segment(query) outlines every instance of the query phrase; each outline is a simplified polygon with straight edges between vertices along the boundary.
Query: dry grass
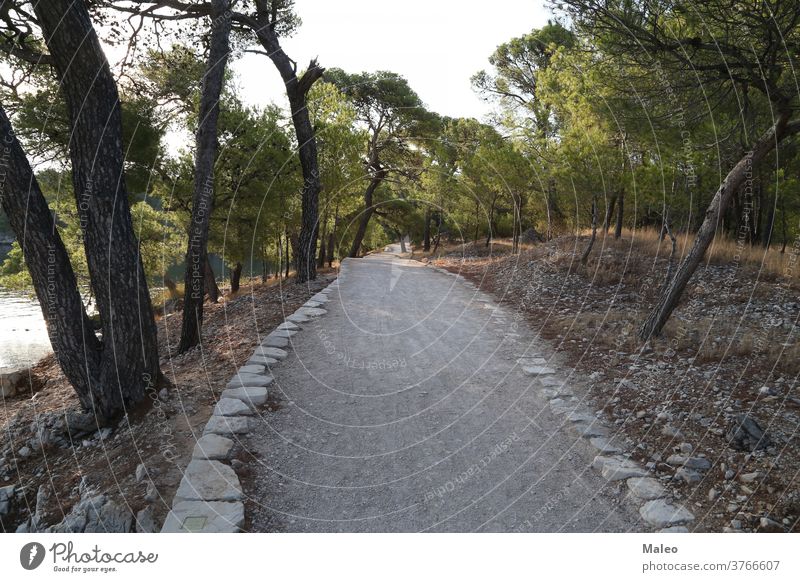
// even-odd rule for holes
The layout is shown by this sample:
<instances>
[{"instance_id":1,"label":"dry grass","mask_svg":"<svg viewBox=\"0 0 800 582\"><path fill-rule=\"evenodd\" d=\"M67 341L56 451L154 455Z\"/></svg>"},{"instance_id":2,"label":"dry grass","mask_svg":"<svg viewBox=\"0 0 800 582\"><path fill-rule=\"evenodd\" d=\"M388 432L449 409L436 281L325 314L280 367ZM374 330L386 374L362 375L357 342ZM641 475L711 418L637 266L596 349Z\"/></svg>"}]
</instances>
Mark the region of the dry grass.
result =
<instances>
[{"instance_id":1,"label":"dry grass","mask_svg":"<svg viewBox=\"0 0 800 582\"><path fill-rule=\"evenodd\" d=\"M753 246L722 236L717 236L706 254L706 261L711 264L740 266L752 268L764 278L787 277L800 282L800 269L797 264L797 258L790 252L781 253L779 247L773 246L768 249L760 246ZM604 235L599 233L593 255L601 247L634 255L668 259L671 251L670 239L660 240L660 231L651 227L633 230L624 228L621 239L614 239L612 234ZM694 240L694 234L680 233L676 235L676 263L690 250ZM581 236L588 236L591 232L585 231Z\"/></svg>"}]
</instances>

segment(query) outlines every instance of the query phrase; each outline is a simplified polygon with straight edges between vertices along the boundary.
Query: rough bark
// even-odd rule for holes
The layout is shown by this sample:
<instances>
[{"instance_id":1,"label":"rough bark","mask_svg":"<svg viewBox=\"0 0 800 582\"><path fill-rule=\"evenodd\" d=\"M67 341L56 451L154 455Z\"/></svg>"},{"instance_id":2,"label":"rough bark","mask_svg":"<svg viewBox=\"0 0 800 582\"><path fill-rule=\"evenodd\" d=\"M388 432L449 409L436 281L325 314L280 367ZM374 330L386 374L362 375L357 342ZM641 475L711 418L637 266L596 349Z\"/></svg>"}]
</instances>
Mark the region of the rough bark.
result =
<instances>
[{"instance_id":1,"label":"rough bark","mask_svg":"<svg viewBox=\"0 0 800 582\"><path fill-rule=\"evenodd\" d=\"M92 409L92 391L102 388L97 379L102 346L93 332L81 299L72 265L49 208L22 148L15 136L4 109L0 105L0 165L3 169L0 185L0 202L19 243L38 298L54 352L61 368L77 393L82 406L87 409Z\"/></svg>"},{"instance_id":2,"label":"rough bark","mask_svg":"<svg viewBox=\"0 0 800 582\"><path fill-rule=\"evenodd\" d=\"M616 194L610 198L607 206L604 221L604 232L607 233L610 228L612 217L614 213L616 202Z\"/></svg>"},{"instance_id":3,"label":"rough bark","mask_svg":"<svg viewBox=\"0 0 800 582\"><path fill-rule=\"evenodd\" d=\"M204 295L208 297L211 303L218 303L221 292L217 283L215 274L209 260L208 255L206 255L204 270Z\"/></svg>"},{"instance_id":4,"label":"rough bark","mask_svg":"<svg viewBox=\"0 0 800 582\"><path fill-rule=\"evenodd\" d=\"M327 218L323 222L323 230L320 236L320 244L319 253L317 261L317 268L324 268L327 253L326 248L327 226Z\"/></svg>"},{"instance_id":5,"label":"rough bark","mask_svg":"<svg viewBox=\"0 0 800 582\"><path fill-rule=\"evenodd\" d=\"M217 152L217 130L219 114L219 102L224 82L225 71L230 50L229 45L231 21L228 15L229 0L213 0L209 54L202 85L196 137L195 168L192 210L186 259L185 284L185 295L179 352L184 352L200 343L203 317L204 291L211 291L209 295L215 303L214 293L215 283L209 289L207 269L207 247L210 217L213 207L214 185L214 168Z\"/></svg>"},{"instance_id":6,"label":"rough bark","mask_svg":"<svg viewBox=\"0 0 800 582\"><path fill-rule=\"evenodd\" d=\"M242 264L238 261L231 272L231 293L236 293L240 288L241 276L243 268Z\"/></svg>"},{"instance_id":7,"label":"rough bark","mask_svg":"<svg viewBox=\"0 0 800 582\"><path fill-rule=\"evenodd\" d=\"M624 213L624 201L625 193L624 188L621 188L618 194L617 199L617 210L615 230L614 238L617 239L621 238L623 225Z\"/></svg>"},{"instance_id":8,"label":"rough bark","mask_svg":"<svg viewBox=\"0 0 800 582\"><path fill-rule=\"evenodd\" d=\"M326 260L329 268L332 268L332 264L334 260L334 250L335 236L332 231L328 236Z\"/></svg>"},{"instance_id":9,"label":"rough bark","mask_svg":"<svg viewBox=\"0 0 800 582\"><path fill-rule=\"evenodd\" d=\"M713 239L720 220L723 216L733 196L764 157L783 139L790 133L796 133L800 128L795 124L788 130L790 113L786 112L780 114L774 126L757 141L754 146L730 171L716 192L705 214L704 220L698 231L691 249L681 263L669 286L661 295L658 301L638 331L642 340L646 341L653 336L659 335L679 301L691 277L703 258L708 247Z\"/></svg>"},{"instance_id":10,"label":"rough bark","mask_svg":"<svg viewBox=\"0 0 800 582\"><path fill-rule=\"evenodd\" d=\"M91 389L93 411L100 422L107 422L123 410L126 404L140 401L145 395L145 389L160 379L157 334L150 297L132 223L125 177L120 102L115 82L84 3L67 0L51 0L33 4L69 113L71 131L69 145L73 184L92 286L102 325L102 348ZM81 324L78 318L72 325Z\"/></svg>"},{"instance_id":11,"label":"rough bark","mask_svg":"<svg viewBox=\"0 0 800 582\"><path fill-rule=\"evenodd\" d=\"M431 220L430 209L426 208L424 216L423 243L423 251L426 252L430 251L431 243L431 235L430 224Z\"/></svg>"},{"instance_id":12,"label":"rough bark","mask_svg":"<svg viewBox=\"0 0 800 582\"><path fill-rule=\"evenodd\" d=\"M297 77L296 65L282 49L275 28L274 18L266 7L257 2L258 10L256 18L245 20L255 34L281 76L284 83L291 110L292 120L299 148L299 156L303 175L301 228L299 238L298 253L295 258L297 265L297 282L302 283L316 278L316 243L318 235L318 206L321 187L316 140L307 105L307 95L313 85L324 74L324 69L318 66L316 60L312 60L302 77Z\"/></svg>"},{"instance_id":13,"label":"rough bark","mask_svg":"<svg viewBox=\"0 0 800 582\"><path fill-rule=\"evenodd\" d=\"M581 263L586 264L594 244L596 240L597 228L597 197L595 194L592 199L591 216L592 234L589 242L581 258Z\"/></svg>"},{"instance_id":14,"label":"rough bark","mask_svg":"<svg viewBox=\"0 0 800 582\"><path fill-rule=\"evenodd\" d=\"M177 285L174 280L172 280L166 272L163 277L165 286L166 286L170 293L170 298L174 298L178 297L178 292Z\"/></svg>"},{"instance_id":15,"label":"rough bark","mask_svg":"<svg viewBox=\"0 0 800 582\"><path fill-rule=\"evenodd\" d=\"M374 212L373 200L375 191L387 176L386 170L380 167L373 176L364 194L364 208L350 250L349 257L355 258L359 256L359 252L370 220Z\"/></svg>"}]
</instances>

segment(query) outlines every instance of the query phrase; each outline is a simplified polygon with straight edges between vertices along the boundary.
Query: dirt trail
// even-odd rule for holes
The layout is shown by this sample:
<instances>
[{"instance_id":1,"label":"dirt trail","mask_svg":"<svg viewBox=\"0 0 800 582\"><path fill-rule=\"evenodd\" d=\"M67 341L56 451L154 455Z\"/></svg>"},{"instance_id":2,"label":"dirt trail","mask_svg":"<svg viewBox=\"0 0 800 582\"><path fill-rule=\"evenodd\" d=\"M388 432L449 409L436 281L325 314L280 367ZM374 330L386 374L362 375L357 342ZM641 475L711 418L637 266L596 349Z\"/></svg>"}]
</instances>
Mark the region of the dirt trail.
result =
<instances>
[{"instance_id":1,"label":"dirt trail","mask_svg":"<svg viewBox=\"0 0 800 582\"><path fill-rule=\"evenodd\" d=\"M644 529L634 508L621 498L618 485L608 485L589 467L593 454L585 442L567 432L538 394L539 382L524 375L516 359L540 354L550 365L559 366L522 320L459 281L394 253L382 253L343 263L338 290L331 293L326 316L303 324L288 358L274 369L273 411L264 412L258 427L243 443L255 458L242 481L248 498L248 529L255 531L619 531Z\"/></svg>"}]
</instances>

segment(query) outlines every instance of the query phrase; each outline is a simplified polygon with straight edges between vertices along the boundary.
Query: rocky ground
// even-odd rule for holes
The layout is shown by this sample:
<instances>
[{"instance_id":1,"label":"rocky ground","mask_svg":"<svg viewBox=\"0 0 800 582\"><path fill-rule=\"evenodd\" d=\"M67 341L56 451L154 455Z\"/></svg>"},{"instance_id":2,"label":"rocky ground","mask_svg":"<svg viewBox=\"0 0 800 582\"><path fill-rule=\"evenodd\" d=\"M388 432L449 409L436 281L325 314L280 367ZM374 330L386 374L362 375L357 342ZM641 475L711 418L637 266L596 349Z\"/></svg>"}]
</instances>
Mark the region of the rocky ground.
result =
<instances>
[{"instance_id":1,"label":"rocky ground","mask_svg":"<svg viewBox=\"0 0 800 582\"><path fill-rule=\"evenodd\" d=\"M637 327L653 304L667 272L668 248L657 258L630 240L598 240L586 266L579 263L587 239L568 237L530 247L514 256L506 244L460 246L442 250L435 256L416 257L461 274L498 298L503 304L524 314L542 337L549 339L575 369L571 380L585 385L590 402L601 419L637 444L634 456L698 517L691 528L697 531L800 531L800 438L800 397L798 393L800 289L797 278L759 275L758 264L712 263L699 268L663 336L643 347L636 338ZM786 252L787 272L790 276L797 257Z\"/></svg>"},{"instance_id":2,"label":"rocky ground","mask_svg":"<svg viewBox=\"0 0 800 582\"><path fill-rule=\"evenodd\" d=\"M82 426L77 398L51 355L32 368L29 380L15 396L4 398L0 412L3 435L0 445L0 526L3 531L159 531L194 447L226 382L247 359L260 338L331 280L331 275L324 275L309 286L275 282L245 287L234 297L227 296L218 304L205 306L204 345L179 356L175 354L180 328L180 314L169 307L159 320L159 342L164 380L151 395L151 400L131 411L114 426L100 430Z\"/></svg>"}]
</instances>

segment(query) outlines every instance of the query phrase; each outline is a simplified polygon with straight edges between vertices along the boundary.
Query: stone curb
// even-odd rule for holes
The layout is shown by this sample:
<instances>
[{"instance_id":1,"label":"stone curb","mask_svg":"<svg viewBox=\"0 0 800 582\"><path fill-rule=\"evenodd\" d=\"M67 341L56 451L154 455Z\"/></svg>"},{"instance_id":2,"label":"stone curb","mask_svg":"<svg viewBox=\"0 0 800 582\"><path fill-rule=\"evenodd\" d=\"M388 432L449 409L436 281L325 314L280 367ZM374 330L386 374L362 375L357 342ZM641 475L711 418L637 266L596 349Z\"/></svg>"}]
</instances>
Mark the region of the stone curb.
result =
<instances>
[{"instance_id":1,"label":"stone curb","mask_svg":"<svg viewBox=\"0 0 800 582\"><path fill-rule=\"evenodd\" d=\"M681 533L690 531L685 527L696 519L689 510L669 499L668 490L647 469L625 455L630 445L604 423L577 398L565 380L559 377L555 368L547 365L549 361L536 352L519 357L516 363L525 375L531 378L540 385L539 394L548 402L553 413L564 418L564 426L580 437L597 453L592 464L593 468L599 471L604 478L610 481L625 481L629 492L628 499L638 504L642 520L657 531L665 533ZM427 264L430 268L461 281L471 290L477 290L476 286L462 277L445 269ZM483 297L477 301L486 301Z\"/></svg>"},{"instance_id":2,"label":"stone curb","mask_svg":"<svg viewBox=\"0 0 800 582\"><path fill-rule=\"evenodd\" d=\"M338 278L315 295L264 338L245 365L232 377L221 394L203 431L203 436L197 440L190 463L186 468L161 532L166 533L233 533L241 531L245 521L244 496L240 481L230 464L236 440L250 431L252 417L258 408L267 402L269 386L273 383L272 368L288 356L287 350L292 348L292 337L302 330L302 324L328 313L322 306L329 302L329 294L338 287Z\"/></svg>"}]
</instances>

